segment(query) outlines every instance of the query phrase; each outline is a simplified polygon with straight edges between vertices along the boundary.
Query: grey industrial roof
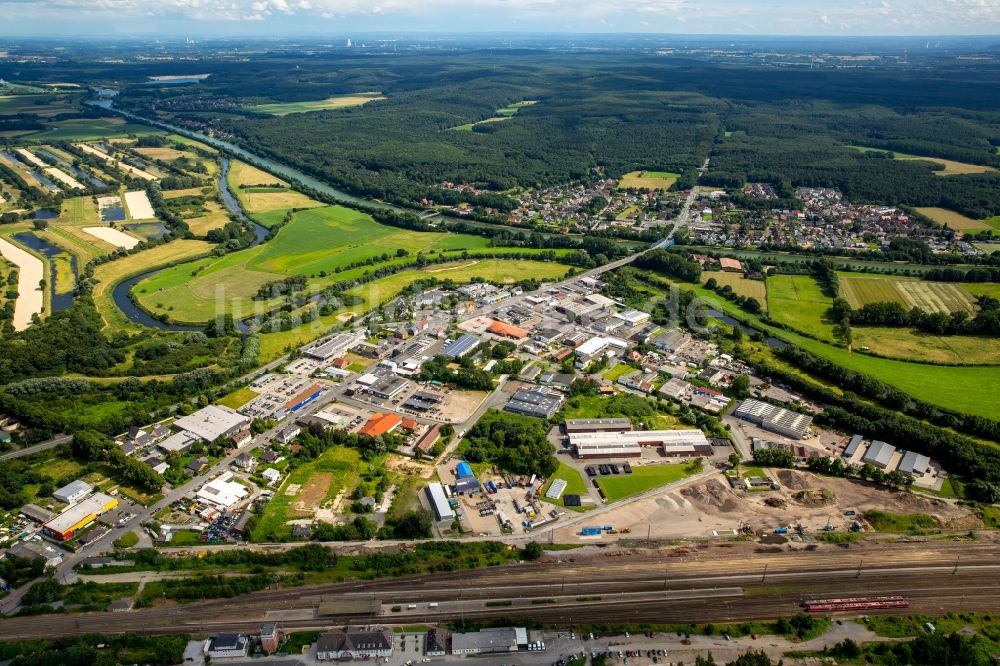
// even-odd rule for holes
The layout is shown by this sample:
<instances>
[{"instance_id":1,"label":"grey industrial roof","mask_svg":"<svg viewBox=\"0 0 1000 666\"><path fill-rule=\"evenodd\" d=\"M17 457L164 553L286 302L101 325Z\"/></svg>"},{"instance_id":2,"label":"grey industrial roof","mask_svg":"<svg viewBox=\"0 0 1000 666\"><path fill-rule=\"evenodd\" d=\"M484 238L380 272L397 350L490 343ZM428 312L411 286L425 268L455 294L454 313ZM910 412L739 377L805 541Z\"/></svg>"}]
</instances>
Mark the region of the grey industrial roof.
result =
<instances>
[{"instance_id":1,"label":"grey industrial roof","mask_svg":"<svg viewBox=\"0 0 1000 666\"><path fill-rule=\"evenodd\" d=\"M925 474L928 468L930 461L929 457L912 451L907 451L903 457L897 468L900 472L917 476Z\"/></svg>"},{"instance_id":2,"label":"grey industrial roof","mask_svg":"<svg viewBox=\"0 0 1000 666\"><path fill-rule=\"evenodd\" d=\"M853 456L859 447L863 440L863 436L856 434L853 435L845 449L843 456L845 457L849 457Z\"/></svg>"},{"instance_id":3,"label":"grey industrial roof","mask_svg":"<svg viewBox=\"0 0 1000 666\"><path fill-rule=\"evenodd\" d=\"M883 441L875 440L871 442L866 453L863 458L864 462L876 463L884 467L888 464L892 456L895 451L895 447Z\"/></svg>"},{"instance_id":4,"label":"grey industrial roof","mask_svg":"<svg viewBox=\"0 0 1000 666\"><path fill-rule=\"evenodd\" d=\"M70 496L75 495L81 492L88 492L92 489L91 485L81 480L75 480L58 489L52 494L55 496Z\"/></svg>"},{"instance_id":5,"label":"grey industrial roof","mask_svg":"<svg viewBox=\"0 0 1000 666\"><path fill-rule=\"evenodd\" d=\"M551 417L560 406L562 399L561 395L545 393L535 390L519 391L515 393L505 407L507 411L536 417L547 418Z\"/></svg>"},{"instance_id":6,"label":"grey industrial roof","mask_svg":"<svg viewBox=\"0 0 1000 666\"><path fill-rule=\"evenodd\" d=\"M479 339L472 335L466 334L447 344L441 351L442 355L452 358L459 358L467 354L476 348L480 343Z\"/></svg>"}]
</instances>

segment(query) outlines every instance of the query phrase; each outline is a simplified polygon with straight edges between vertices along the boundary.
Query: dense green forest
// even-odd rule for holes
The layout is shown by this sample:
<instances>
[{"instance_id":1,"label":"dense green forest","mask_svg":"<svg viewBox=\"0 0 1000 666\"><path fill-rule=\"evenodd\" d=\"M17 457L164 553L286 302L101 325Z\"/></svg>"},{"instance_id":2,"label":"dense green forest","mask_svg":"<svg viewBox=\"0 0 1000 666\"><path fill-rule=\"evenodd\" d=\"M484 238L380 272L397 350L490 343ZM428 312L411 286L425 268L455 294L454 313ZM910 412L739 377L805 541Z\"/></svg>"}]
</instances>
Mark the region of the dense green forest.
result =
<instances>
[{"instance_id":1,"label":"dense green forest","mask_svg":"<svg viewBox=\"0 0 1000 666\"><path fill-rule=\"evenodd\" d=\"M767 180L782 186L819 185L839 187L854 199L890 204L944 206L977 218L1000 213L1000 173L936 176L933 163L889 158L892 151L1000 168L1000 114L995 110L1000 103L992 66L970 67L948 57L922 59L919 65L809 70L726 64L692 57L619 52L572 54L527 49L507 52L467 51L359 59L342 53L302 62L286 53L255 61L253 69L230 63L207 84L172 88L132 86L119 103L148 114L155 112L231 134L247 145L359 194L417 205L425 199L451 203L458 197L506 211L511 203L494 195L461 195L434 187L443 180L476 184L494 192L542 186L660 167L686 174L680 183L691 184L694 170L711 154L707 183L735 186L747 180ZM270 118L251 110L260 101L299 101L364 90L379 90L387 99L356 107ZM521 100L538 100L506 121L477 125L470 131L449 131L452 127L493 117L496 109ZM862 146L887 152L862 152L850 146Z\"/></svg>"}]
</instances>

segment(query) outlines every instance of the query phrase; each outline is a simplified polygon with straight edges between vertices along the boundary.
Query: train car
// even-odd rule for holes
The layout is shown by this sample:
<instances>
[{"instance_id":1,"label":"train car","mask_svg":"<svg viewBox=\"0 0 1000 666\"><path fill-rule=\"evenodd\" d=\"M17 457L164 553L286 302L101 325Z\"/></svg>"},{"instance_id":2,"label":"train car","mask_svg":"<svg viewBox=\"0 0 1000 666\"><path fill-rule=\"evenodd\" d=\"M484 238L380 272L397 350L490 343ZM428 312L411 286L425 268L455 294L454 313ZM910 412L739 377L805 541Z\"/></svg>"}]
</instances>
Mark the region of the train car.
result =
<instances>
[{"instance_id":1,"label":"train car","mask_svg":"<svg viewBox=\"0 0 1000 666\"><path fill-rule=\"evenodd\" d=\"M839 612L871 610L905 608L909 608L909 603L904 597L896 595L889 596L857 597L806 600L802 602L802 607L808 612L816 613L825 612Z\"/></svg>"}]
</instances>

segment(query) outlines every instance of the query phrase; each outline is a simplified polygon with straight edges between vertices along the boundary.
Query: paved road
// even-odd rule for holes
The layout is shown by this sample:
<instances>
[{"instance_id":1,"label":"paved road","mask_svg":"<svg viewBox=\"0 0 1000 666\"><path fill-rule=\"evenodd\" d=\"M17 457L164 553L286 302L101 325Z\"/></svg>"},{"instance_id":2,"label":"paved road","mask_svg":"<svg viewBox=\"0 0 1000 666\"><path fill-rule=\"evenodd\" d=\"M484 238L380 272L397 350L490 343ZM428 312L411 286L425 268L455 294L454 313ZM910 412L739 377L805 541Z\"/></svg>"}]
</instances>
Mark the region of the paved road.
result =
<instances>
[{"instance_id":1,"label":"paved road","mask_svg":"<svg viewBox=\"0 0 1000 666\"><path fill-rule=\"evenodd\" d=\"M254 443L243 449L234 449L201 474L193 478L183 485L167 491L162 499L150 507L130 507L137 516L126 524L114 528L100 540L65 556L63 562L55 568L54 577L64 582L72 582L77 577L74 567L86 558L107 550L112 542L128 532L134 531L141 532L141 525L152 519L155 514L199 487L209 479L227 470L234 459L243 452L251 452L260 446L257 442L269 441L275 437L277 433L295 419L310 414L324 406L334 399L334 393L328 390L302 412L290 417L254 439ZM31 583L22 586L3 599L0 614L10 614L16 611L23 595ZM122 497L126 505L132 501Z\"/></svg>"},{"instance_id":2,"label":"paved road","mask_svg":"<svg viewBox=\"0 0 1000 666\"><path fill-rule=\"evenodd\" d=\"M16 451L10 452L0 455L0 461L3 461L28 456L36 453L54 448L72 441L72 435L61 435L45 442L30 446Z\"/></svg>"}]
</instances>

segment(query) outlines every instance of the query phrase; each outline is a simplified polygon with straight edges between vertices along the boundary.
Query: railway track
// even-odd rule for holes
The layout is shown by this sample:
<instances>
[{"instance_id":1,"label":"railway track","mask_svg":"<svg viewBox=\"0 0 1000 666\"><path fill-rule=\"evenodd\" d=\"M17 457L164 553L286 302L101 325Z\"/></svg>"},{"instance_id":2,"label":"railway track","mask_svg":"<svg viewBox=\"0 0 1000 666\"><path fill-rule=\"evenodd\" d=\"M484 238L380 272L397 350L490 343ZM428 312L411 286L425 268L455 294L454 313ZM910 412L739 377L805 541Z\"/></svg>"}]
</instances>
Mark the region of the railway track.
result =
<instances>
[{"instance_id":1,"label":"railway track","mask_svg":"<svg viewBox=\"0 0 1000 666\"><path fill-rule=\"evenodd\" d=\"M463 574L464 588L442 587L443 575L427 574L402 578L268 590L238 597L137 610L126 614L94 613L13 618L0 622L0 633L13 638L57 636L88 632L191 633L253 629L268 618L268 612L316 609L323 600L370 596L390 605L442 603L432 611L377 616L352 614L279 620L288 629L323 627L351 622L435 623L459 619L487 619L500 616L525 618L553 624L716 622L767 619L800 611L803 598L822 596L902 595L911 603L909 609L882 609L879 613L932 613L953 610L1000 610L1000 587L988 584L1000 569L992 548L965 552L962 566L942 564L942 553L934 549L909 553L904 557L880 556L879 566L867 568L845 561L844 555L784 554L737 562L669 562L649 560L592 563L548 562L541 564L469 571Z\"/></svg>"}]
</instances>

